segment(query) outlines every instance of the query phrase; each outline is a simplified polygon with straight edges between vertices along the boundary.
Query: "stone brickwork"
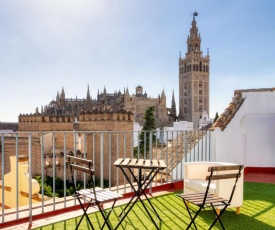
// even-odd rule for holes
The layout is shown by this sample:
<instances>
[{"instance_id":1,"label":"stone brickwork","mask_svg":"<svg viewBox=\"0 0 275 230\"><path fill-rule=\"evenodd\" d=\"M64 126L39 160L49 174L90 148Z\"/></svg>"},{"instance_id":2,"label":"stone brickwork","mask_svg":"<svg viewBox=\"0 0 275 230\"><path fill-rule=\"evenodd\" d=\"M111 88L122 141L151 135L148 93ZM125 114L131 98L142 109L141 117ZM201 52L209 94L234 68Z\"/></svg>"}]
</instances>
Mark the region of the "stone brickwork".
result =
<instances>
[{"instance_id":1,"label":"stone brickwork","mask_svg":"<svg viewBox=\"0 0 275 230\"><path fill-rule=\"evenodd\" d=\"M37 136L32 136L31 141L31 143L29 143L29 138L26 134L21 134L18 138L18 155L24 155L28 156L29 154L29 144L31 144L32 158L32 168L33 174L41 174L41 153L40 138ZM14 136L8 136L4 138L4 152L2 152L2 148L0 149L1 153L0 159L1 163L4 156L4 174L6 174L11 171L10 164L10 156L15 156L16 154L16 137ZM0 164L0 179L2 175L2 164ZM3 143L1 143L1 148L3 144Z\"/></svg>"},{"instance_id":2,"label":"stone brickwork","mask_svg":"<svg viewBox=\"0 0 275 230\"><path fill-rule=\"evenodd\" d=\"M19 115L19 131L64 131L73 130L73 118L69 116L52 116L32 115Z\"/></svg>"},{"instance_id":3,"label":"stone brickwork","mask_svg":"<svg viewBox=\"0 0 275 230\"><path fill-rule=\"evenodd\" d=\"M111 173L113 176L111 179L112 186L116 181L115 174L116 176L116 169L113 164L117 158L122 157L131 157L130 152L131 154L132 143L131 143L133 127L133 114L130 112L122 112L124 113L92 114L86 114L84 113L79 116L79 131L85 131L94 130L95 132L91 134L86 134L86 141L84 141L84 136L85 135L81 134L82 139L81 142L82 144L81 149L86 148L87 154L87 159L93 159L93 155L95 160L94 164L96 176L100 177L100 171L103 170L104 174L104 178L109 178L109 166L111 169ZM120 174L119 181L123 180L122 174ZM118 131L116 132L109 132L107 131ZM99 162L103 162L102 166ZM86 146L83 144L86 143Z\"/></svg>"},{"instance_id":4,"label":"stone brickwork","mask_svg":"<svg viewBox=\"0 0 275 230\"><path fill-rule=\"evenodd\" d=\"M78 121L74 122L75 120L71 117L35 115L19 115L19 131L26 131L39 132L36 134L36 142L37 148L33 153L33 160L38 159L34 163L33 174L41 174L41 169L45 170L46 175L53 176L53 164L58 162L55 173L58 177L63 178L63 173L66 169L67 179L70 179L69 169L64 162L64 146L66 150L66 154L72 153L76 150L77 157L82 157L85 152L88 159L95 159L95 168L96 176L100 178L100 173L103 169L104 174L104 178L109 180L109 169L112 170L111 184L113 185L117 178L114 177L116 170L113 165L114 161L119 157L130 157L132 150L132 142L134 115L130 112L123 110L116 112L109 111L92 113L90 112L79 114ZM45 165L41 168L41 145L43 147L45 158ZM8 155L15 154L14 146L16 142L12 142L13 148L9 151ZM124 180L120 172L118 180ZM24 142L24 148L27 149L27 142ZM104 163L100 165L102 158ZM64 145L64 138L67 144ZM79 178L83 177L79 174ZM49 163L47 166L46 161ZM53 158L55 154L56 158Z\"/></svg>"},{"instance_id":5,"label":"stone brickwork","mask_svg":"<svg viewBox=\"0 0 275 230\"><path fill-rule=\"evenodd\" d=\"M209 76L209 71L210 57L208 52L204 57L201 50L201 39L200 34L197 27L196 21L194 16L192 23L189 34L187 40L187 51L184 58L179 57L179 109L180 107L179 116L179 120L183 120L193 122L195 129L198 129L200 119L204 110L209 114L209 86L210 80Z\"/></svg>"}]
</instances>

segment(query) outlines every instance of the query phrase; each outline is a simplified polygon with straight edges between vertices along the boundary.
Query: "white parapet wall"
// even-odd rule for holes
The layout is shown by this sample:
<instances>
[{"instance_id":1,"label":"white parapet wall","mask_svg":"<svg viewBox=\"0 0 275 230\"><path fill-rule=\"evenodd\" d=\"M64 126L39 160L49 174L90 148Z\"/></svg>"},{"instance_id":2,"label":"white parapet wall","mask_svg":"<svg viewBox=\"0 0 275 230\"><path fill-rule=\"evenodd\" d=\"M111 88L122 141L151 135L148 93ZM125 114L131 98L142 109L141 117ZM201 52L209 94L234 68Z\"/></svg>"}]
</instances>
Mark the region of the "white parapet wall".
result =
<instances>
[{"instance_id":1,"label":"white parapet wall","mask_svg":"<svg viewBox=\"0 0 275 230\"><path fill-rule=\"evenodd\" d=\"M17 162L15 156L10 156L11 171L4 175L4 202L5 208L12 208L16 207L16 202L17 194L17 190L19 194L18 197L18 202L19 206L23 206L29 204L29 196L30 192L29 187L29 182L30 178L32 187L31 189L32 203L40 202L35 198L38 198L38 194L40 190L40 187L37 181L29 176L28 169L29 165L28 164L28 157L22 156L18 157L18 173L16 167ZM2 193L0 193L0 202L3 203ZM0 186L2 189L3 181L0 181ZM17 179L18 177L18 184L16 184Z\"/></svg>"},{"instance_id":2,"label":"white parapet wall","mask_svg":"<svg viewBox=\"0 0 275 230\"><path fill-rule=\"evenodd\" d=\"M275 130L275 91L269 91L265 92L243 92L242 96L245 100L231 121L223 131L217 126L211 133L211 140L212 142L211 149L215 156L215 161L222 161L234 163L243 164L247 167L275 167L275 140L274 136Z\"/></svg>"}]
</instances>

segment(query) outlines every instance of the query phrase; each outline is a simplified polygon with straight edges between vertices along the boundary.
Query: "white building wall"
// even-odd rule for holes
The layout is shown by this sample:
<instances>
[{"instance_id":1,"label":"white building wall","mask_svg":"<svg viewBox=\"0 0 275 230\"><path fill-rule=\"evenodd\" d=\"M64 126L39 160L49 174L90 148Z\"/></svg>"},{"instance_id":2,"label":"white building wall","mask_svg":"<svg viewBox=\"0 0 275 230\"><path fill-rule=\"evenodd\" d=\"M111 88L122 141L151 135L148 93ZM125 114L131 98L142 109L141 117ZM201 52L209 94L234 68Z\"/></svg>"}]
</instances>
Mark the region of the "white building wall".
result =
<instances>
[{"instance_id":1,"label":"white building wall","mask_svg":"<svg viewBox=\"0 0 275 230\"><path fill-rule=\"evenodd\" d=\"M211 151L215 156L213 160L243 164L250 167L275 167L275 92L249 92L245 93L242 93L243 98L246 98L242 105L224 131L222 131L218 128L211 132Z\"/></svg>"},{"instance_id":2,"label":"white building wall","mask_svg":"<svg viewBox=\"0 0 275 230\"><path fill-rule=\"evenodd\" d=\"M164 127L163 130L163 134L161 140L165 143L167 144L167 142L172 140L177 137L178 133L182 131L192 131L193 129L193 122L181 121L177 122L173 122L173 127Z\"/></svg>"},{"instance_id":3,"label":"white building wall","mask_svg":"<svg viewBox=\"0 0 275 230\"><path fill-rule=\"evenodd\" d=\"M134 122L133 125L133 136L134 144L133 142L134 147L137 147L138 145L138 139L139 137L141 129L142 131L142 126L140 126L138 122Z\"/></svg>"}]
</instances>

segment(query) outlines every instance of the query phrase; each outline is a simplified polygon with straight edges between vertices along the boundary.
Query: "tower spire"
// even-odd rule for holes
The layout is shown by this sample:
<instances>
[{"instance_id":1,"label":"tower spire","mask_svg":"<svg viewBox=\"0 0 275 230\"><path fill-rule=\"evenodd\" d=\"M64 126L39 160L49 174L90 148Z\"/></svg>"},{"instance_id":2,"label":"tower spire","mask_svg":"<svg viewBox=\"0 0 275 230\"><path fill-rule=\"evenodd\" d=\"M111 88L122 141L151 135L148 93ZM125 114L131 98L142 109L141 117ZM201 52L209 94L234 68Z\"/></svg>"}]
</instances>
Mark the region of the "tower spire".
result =
<instances>
[{"instance_id":1,"label":"tower spire","mask_svg":"<svg viewBox=\"0 0 275 230\"><path fill-rule=\"evenodd\" d=\"M87 95L86 99L89 100L90 100L90 95L89 86L88 84Z\"/></svg>"},{"instance_id":2,"label":"tower spire","mask_svg":"<svg viewBox=\"0 0 275 230\"><path fill-rule=\"evenodd\" d=\"M176 117L177 112L176 111L176 105L174 95L174 91L173 89L172 96L172 106L171 104L172 115Z\"/></svg>"},{"instance_id":3,"label":"tower spire","mask_svg":"<svg viewBox=\"0 0 275 230\"><path fill-rule=\"evenodd\" d=\"M188 53L200 53L201 40L200 36L196 23L195 17L199 15L197 14L199 13L195 12L193 14L193 19L192 24L190 30L190 32L187 39L187 49Z\"/></svg>"}]
</instances>

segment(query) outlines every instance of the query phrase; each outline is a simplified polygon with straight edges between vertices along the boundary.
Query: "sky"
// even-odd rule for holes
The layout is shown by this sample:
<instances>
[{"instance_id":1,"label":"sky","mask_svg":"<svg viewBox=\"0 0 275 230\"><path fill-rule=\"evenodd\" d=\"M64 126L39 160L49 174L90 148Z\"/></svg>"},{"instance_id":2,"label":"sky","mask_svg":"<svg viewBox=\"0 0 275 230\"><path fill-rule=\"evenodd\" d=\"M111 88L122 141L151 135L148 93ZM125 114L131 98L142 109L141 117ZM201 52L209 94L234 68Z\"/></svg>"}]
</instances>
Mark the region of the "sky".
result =
<instances>
[{"instance_id":1,"label":"sky","mask_svg":"<svg viewBox=\"0 0 275 230\"><path fill-rule=\"evenodd\" d=\"M187 50L186 40L190 29L194 11L198 12L196 19L198 28L202 39L201 49L205 56L209 47L210 61L210 117L214 117L217 111L220 115L231 101L236 89L275 88L275 47L274 43L275 33L275 0L234 0L228 1L206 0L72 0L0 0L0 122L17 122L19 114L27 114L34 113L36 108L49 104L64 87L66 98L86 98L88 84L90 89L91 97L95 98L105 87L108 94L119 90L123 91L128 87L130 94L135 93L135 86L142 85L148 96L157 97L164 89L167 99L167 107L171 107L172 94L174 90L177 109L179 101L178 90L179 86L178 71L179 52L183 58Z\"/></svg>"}]
</instances>

